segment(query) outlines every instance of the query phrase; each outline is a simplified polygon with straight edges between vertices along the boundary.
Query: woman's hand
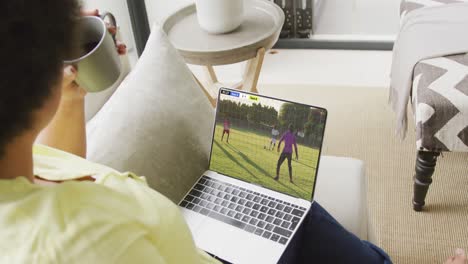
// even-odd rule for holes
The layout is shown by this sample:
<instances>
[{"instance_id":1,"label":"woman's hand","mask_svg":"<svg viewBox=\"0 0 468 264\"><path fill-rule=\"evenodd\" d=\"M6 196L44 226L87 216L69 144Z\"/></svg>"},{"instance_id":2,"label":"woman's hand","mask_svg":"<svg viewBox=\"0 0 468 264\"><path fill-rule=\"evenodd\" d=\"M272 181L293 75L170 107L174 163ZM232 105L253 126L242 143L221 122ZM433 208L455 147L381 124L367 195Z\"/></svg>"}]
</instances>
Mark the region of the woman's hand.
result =
<instances>
[{"instance_id":1,"label":"woman's hand","mask_svg":"<svg viewBox=\"0 0 468 264\"><path fill-rule=\"evenodd\" d=\"M83 100L87 93L86 90L81 87L75 82L75 77L76 79L77 72L74 66L69 65L65 67L63 71L62 88L62 92L61 103L65 103L78 100Z\"/></svg>"},{"instance_id":2,"label":"woman's hand","mask_svg":"<svg viewBox=\"0 0 468 264\"><path fill-rule=\"evenodd\" d=\"M468 260L466 254L463 249L457 249L455 252L455 256L450 257L444 264L468 264Z\"/></svg>"}]
</instances>

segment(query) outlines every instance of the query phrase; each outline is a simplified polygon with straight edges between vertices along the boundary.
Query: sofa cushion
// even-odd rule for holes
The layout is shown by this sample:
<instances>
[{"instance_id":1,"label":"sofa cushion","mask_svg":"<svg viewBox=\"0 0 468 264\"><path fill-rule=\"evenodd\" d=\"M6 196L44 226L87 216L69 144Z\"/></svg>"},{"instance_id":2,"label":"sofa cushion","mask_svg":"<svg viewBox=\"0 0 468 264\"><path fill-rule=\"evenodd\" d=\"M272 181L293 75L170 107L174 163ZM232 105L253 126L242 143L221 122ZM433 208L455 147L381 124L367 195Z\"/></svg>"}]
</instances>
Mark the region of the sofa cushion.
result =
<instances>
[{"instance_id":1,"label":"sofa cushion","mask_svg":"<svg viewBox=\"0 0 468 264\"><path fill-rule=\"evenodd\" d=\"M131 171L139 175L146 176L149 185L177 203L190 188L195 181L208 167L209 152L214 119L214 111L183 59L169 42L165 34L160 30L159 26L155 26L146 45L145 50L135 67L103 107L87 125L88 149L88 160L107 165L121 171Z\"/></svg>"},{"instance_id":2,"label":"sofa cushion","mask_svg":"<svg viewBox=\"0 0 468 264\"><path fill-rule=\"evenodd\" d=\"M358 237L365 240L369 239L368 234L368 220L367 193L367 187L365 175L365 168L363 162L352 158L328 156L321 156L319 170L317 177L317 181L315 189L314 199L323 207L340 223L349 231Z\"/></svg>"}]
</instances>

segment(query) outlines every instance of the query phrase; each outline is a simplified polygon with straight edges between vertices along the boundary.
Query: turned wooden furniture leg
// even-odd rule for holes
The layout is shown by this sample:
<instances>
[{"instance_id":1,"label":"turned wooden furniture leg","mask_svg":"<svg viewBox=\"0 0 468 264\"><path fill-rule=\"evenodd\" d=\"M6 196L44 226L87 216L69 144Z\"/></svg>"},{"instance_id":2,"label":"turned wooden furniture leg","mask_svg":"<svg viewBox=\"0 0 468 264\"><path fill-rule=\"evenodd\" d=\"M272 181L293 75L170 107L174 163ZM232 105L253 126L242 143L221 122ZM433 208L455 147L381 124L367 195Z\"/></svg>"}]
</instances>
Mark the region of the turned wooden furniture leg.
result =
<instances>
[{"instance_id":1,"label":"turned wooden furniture leg","mask_svg":"<svg viewBox=\"0 0 468 264\"><path fill-rule=\"evenodd\" d=\"M265 48L260 48L257 52L257 56L254 58L249 60L247 63L245 70L243 83L242 88L246 90L246 91L250 91L256 93L258 93L257 86L259 77L263 62L265 53Z\"/></svg>"},{"instance_id":2,"label":"turned wooden furniture leg","mask_svg":"<svg viewBox=\"0 0 468 264\"><path fill-rule=\"evenodd\" d=\"M427 194L429 187L432 182L432 176L435 170L437 159L440 154L439 152L434 152L418 151L416 161L414 183L414 188L413 209L416 211L422 211L423 207L425 204L425 198Z\"/></svg>"},{"instance_id":3,"label":"turned wooden furniture leg","mask_svg":"<svg viewBox=\"0 0 468 264\"><path fill-rule=\"evenodd\" d=\"M218 80L215 72L213 66L205 66L204 68L207 79L210 85L214 85L218 83Z\"/></svg>"},{"instance_id":4,"label":"turned wooden furniture leg","mask_svg":"<svg viewBox=\"0 0 468 264\"><path fill-rule=\"evenodd\" d=\"M265 52L265 48L262 48L257 51L257 55L255 58L248 60L245 71L243 77L243 81L230 88L242 90L244 88L248 91L258 93L257 87L258 81L264 58ZM215 72L213 66L205 66L204 69L207 79L208 83L206 86L202 84L198 78L194 75L193 75L196 81L203 91L208 98L213 107L216 107L216 103L219 87L222 87L219 82Z\"/></svg>"},{"instance_id":5,"label":"turned wooden furniture leg","mask_svg":"<svg viewBox=\"0 0 468 264\"><path fill-rule=\"evenodd\" d=\"M200 87L209 101L213 107L214 109L216 106L216 97L213 97L213 96L207 89L198 79L194 74L193 76L197 83Z\"/></svg>"}]
</instances>

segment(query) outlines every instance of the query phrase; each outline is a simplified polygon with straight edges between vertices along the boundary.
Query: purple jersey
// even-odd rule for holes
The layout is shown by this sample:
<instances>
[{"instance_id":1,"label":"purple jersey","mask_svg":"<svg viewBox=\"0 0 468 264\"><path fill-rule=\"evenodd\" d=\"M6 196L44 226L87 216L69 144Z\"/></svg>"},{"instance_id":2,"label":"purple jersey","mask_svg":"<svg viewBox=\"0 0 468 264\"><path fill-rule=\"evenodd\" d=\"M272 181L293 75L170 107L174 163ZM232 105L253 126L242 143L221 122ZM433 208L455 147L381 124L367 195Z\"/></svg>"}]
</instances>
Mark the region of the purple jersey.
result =
<instances>
[{"instance_id":1,"label":"purple jersey","mask_svg":"<svg viewBox=\"0 0 468 264\"><path fill-rule=\"evenodd\" d=\"M223 127L224 125L224 130L229 130L230 128L230 124L229 120L225 119L224 122Z\"/></svg>"},{"instance_id":2,"label":"purple jersey","mask_svg":"<svg viewBox=\"0 0 468 264\"><path fill-rule=\"evenodd\" d=\"M279 144L284 141L285 145L283 151L283 153L292 153L292 146L294 145L297 150L296 140L295 136L292 132L288 131L289 132L284 133L281 138Z\"/></svg>"}]
</instances>

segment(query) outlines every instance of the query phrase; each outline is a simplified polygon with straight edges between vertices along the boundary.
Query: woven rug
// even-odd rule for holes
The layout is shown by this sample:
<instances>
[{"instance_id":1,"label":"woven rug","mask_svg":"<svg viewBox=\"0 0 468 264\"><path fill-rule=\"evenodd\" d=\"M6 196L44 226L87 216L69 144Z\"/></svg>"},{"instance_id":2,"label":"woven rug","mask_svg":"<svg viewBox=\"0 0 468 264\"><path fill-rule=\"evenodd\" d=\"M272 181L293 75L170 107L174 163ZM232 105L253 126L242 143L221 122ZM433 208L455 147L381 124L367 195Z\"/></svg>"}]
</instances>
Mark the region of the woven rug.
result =
<instances>
[{"instance_id":1,"label":"woven rug","mask_svg":"<svg viewBox=\"0 0 468 264\"><path fill-rule=\"evenodd\" d=\"M263 94L324 107L329 111L324 144L324 155L332 155L353 157L365 161L368 186L369 225L370 240L387 251L395 263L443 263L454 251L458 246L468 251L468 153L445 153L439 160L426 201L425 212L416 213L412 209L413 176L416 156L414 125L411 121L406 140L400 141L395 135L395 119L387 103L388 90L383 88L339 87L322 87L307 85L260 85L258 90Z\"/></svg>"}]
</instances>

